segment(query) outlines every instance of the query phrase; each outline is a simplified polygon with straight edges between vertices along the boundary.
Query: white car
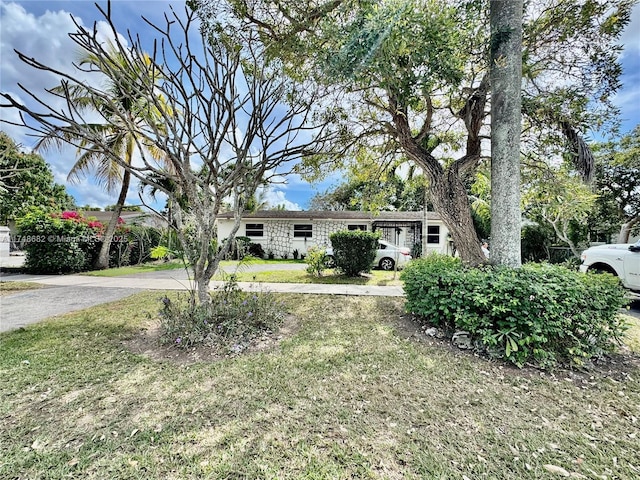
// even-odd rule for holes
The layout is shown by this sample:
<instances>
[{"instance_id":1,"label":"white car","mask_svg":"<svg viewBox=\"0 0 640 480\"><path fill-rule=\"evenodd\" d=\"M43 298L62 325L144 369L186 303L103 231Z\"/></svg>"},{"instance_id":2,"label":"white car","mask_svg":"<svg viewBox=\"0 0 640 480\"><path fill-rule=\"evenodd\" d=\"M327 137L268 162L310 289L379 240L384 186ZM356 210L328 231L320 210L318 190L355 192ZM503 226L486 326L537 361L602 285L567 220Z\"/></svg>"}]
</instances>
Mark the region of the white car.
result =
<instances>
[{"instance_id":1,"label":"white car","mask_svg":"<svg viewBox=\"0 0 640 480\"><path fill-rule=\"evenodd\" d=\"M405 247L399 247L383 240L378 240L378 247L373 265L374 267L378 267L383 270L393 270L396 265L398 269L402 269L412 259L410 249ZM326 258L325 265L330 268L335 267L335 259L333 253L333 248L330 247L326 249Z\"/></svg>"},{"instance_id":2,"label":"white car","mask_svg":"<svg viewBox=\"0 0 640 480\"><path fill-rule=\"evenodd\" d=\"M593 271L610 273L619 277L623 285L627 288L635 291L640 292L640 240L634 244L615 244L603 245L592 247L584 251L581 256L582 262L579 270L583 272Z\"/></svg>"}]
</instances>

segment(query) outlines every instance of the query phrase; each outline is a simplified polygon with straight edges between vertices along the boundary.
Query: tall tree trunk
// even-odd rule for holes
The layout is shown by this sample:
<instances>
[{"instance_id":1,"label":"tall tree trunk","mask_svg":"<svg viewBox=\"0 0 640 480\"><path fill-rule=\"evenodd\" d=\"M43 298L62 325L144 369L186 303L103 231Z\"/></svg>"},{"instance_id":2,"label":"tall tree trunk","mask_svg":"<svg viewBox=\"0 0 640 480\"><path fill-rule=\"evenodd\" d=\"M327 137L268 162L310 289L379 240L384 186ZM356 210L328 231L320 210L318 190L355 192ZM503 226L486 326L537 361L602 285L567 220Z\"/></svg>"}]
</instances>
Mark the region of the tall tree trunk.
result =
<instances>
[{"instance_id":1,"label":"tall tree trunk","mask_svg":"<svg viewBox=\"0 0 640 480\"><path fill-rule=\"evenodd\" d=\"M640 215L639 215L624 223L621 228L618 239L618 243L629 243L629 239L631 231L636 224L640 222Z\"/></svg>"},{"instance_id":2,"label":"tall tree trunk","mask_svg":"<svg viewBox=\"0 0 640 480\"><path fill-rule=\"evenodd\" d=\"M486 259L481 249L481 245L474 226L467 194L464 184L458 175L448 168L442 176L431 179L430 184L431 198L436 212L440 214L443 221L447 226L451 235L456 250L464 261L472 266L482 264Z\"/></svg>"},{"instance_id":3,"label":"tall tree trunk","mask_svg":"<svg viewBox=\"0 0 640 480\"><path fill-rule=\"evenodd\" d=\"M94 265L96 269L105 269L109 267L109 256L110 248L116 228L125 203L131 179L131 175L129 171L125 170L123 176L122 184L120 192L112 214L106 229L99 254Z\"/></svg>"},{"instance_id":4,"label":"tall tree trunk","mask_svg":"<svg viewBox=\"0 0 640 480\"><path fill-rule=\"evenodd\" d=\"M490 70L491 98L491 263L517 268L521 266L521 221L520 198L520 155L521 109L522 55L522 34L523 0L491 0L490 5L491 47Z\"/></svg>"}]
</instances>

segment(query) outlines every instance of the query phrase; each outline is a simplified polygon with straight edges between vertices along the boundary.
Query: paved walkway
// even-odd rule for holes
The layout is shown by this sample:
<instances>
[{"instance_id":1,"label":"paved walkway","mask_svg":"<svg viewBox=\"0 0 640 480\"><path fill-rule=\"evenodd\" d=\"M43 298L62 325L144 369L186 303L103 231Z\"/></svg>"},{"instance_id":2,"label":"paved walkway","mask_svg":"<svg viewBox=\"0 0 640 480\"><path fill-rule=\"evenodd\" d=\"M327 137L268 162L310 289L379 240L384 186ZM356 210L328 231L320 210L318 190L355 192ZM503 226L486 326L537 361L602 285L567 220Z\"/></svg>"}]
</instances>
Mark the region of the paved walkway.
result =
<instances>
[{"instance_id":1,"label":"paved walkway","mask_svg":"<svg viewBox=\"0 0 640 480\"><path fill-rule=\"evenodd\" d=\"M117 300L144 290L185 290L192 287L185 271L180 269L117 277L99 277L83 275L40 275L18 274L0 274L0 281L22 281L43 284L45 288L30 290L0 297L0 332L15 329L31 323L35 323L45 318L66 313ZM269 291L277 293L292 293L342 295L403 296L402 286L335 285L245 282L239 282L240 288L246 291ZM210 283L212 289L219 288L224 282L214 281Z\"/></svg>"}]
</instances>

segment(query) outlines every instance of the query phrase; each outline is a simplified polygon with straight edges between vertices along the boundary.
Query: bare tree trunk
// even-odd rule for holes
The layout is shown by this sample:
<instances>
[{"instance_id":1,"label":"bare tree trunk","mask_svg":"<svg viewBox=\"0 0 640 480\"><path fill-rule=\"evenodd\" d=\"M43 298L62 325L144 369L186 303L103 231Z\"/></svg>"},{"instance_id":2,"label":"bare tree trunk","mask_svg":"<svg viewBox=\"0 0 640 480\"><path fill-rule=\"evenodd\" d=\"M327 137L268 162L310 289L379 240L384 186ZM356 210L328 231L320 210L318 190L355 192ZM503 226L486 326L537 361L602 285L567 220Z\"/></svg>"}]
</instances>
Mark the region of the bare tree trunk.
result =
<instances>
[{"instance_id":1,"label":"bare tree trunk","mask_svg":"<svg viewBox=\"0 0 640 480\"><path fill-rule=\"evenodd\" d=\"M472 220L471 212L465 187L458 175L448 169L443 176L431 180L432 201L435 211L439 213L450 232L455 248L465 262L471 265L479 265L487 260L482 251L480 242Z\"/></svg>"},{"instance_id":2,"label":"bare tree trunk","mask_svg":"<svg viewBox=\"0 0 640 480\"><path fill-rule=\"evenodd\" d=\"M631 231L636 224L640 222L640 215L639 215L624 223L621 228L618 239L618 243L629 243L629 239Z\"/></svg>"},{"instance_id":3,"label":"bare tree trunk","mask_svg":"<svg viewBox=\"0 0 640 480\"><path fill-rule=\"evenodd\" d=\"M491 95L491 263L517 268L521 266L521 221L520 198L520 155L521 109L522 55L522 28L523 0L510 0L506 1L492 0L490 4L491 48L490 69Z\"/></svg>"},{"instance_id":4,"label":"bare tree trunk","mask_svg":"<svg viewBox=\"0 0 640 480\"><path fill-rule=\"evenodd\" d=\"M125 170L123 177L121 190L105 232L103 241L97 258L94 267L97 269L107 269L109 266L109 256L110 248L116 228L125 203L131 179L131 175L129 171Z\"/></svg>"}]
</instances>

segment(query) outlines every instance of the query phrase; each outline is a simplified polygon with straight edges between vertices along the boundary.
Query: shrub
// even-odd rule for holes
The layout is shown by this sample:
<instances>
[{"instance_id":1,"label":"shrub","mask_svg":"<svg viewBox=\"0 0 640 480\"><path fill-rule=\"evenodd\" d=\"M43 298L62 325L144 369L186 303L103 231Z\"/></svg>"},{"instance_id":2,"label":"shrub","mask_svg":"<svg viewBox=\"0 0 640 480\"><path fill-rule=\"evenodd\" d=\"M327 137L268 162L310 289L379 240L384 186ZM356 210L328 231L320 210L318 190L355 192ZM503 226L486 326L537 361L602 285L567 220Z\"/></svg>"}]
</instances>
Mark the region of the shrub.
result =
<instances>
[{"instance_id":1,"label":"shrub","mask_svg":"<svg viewBox=\"0 0 640 480\"><path fill-rule=\"evenodd\" d=\"M258 258L264 258L265 254L264 250L261 244L257 243L249 243L248 249L248 253L253 257Z\"/></svg>"},{"instance_id":2,"label":"shrub","mask_svg":"<svg viewBox=\"0 0 640 480\"><path fill-rule=\"evenodd\" d=\"M326 267L325 266L325 261L326 251L317 247L311 247L307 250L307 254L305 260L307 264L307 268L306 269L307 273L318 276L321 276L323 271Z\"/></svg>"},{"instance_id":3,"label":"shrub","mask_svg":"<svg viewBox=\"0 0 640 480\"><path fill-rule=\"evenodd\" d=\"M141 226L135 225L131 227L130 236L133 240L133 243L131 247L130 259L132 264L138 264L147 262L152 260L151 255L152 249L159 245L161 240L162 234L158 228L147 226Z\"/></svg>"},{"instance_id":4,"label":"shrub","mask_svg":"<svg viewBox=\"0 0 640 480\"><path fill-rule=\"evenodd\" d=\"M193 297L189 298L180 297L176 300L172 300L167 297L163 298L163 307L160 313L162 342L181 348L187 348L199 344L220 348L231 353L240 353L256 338L264 334L273 332L282 322L285 312L283 305L275 299L274 295L268 292L252 293L240 291L233 277L222 289L212 292L210 304L197 304Z\"/></svg>"},{"instance_id":5,"label":"shrub","mask_svg":"<svg viewBox=\"0 0 640 480\"><path fill-rule=\"evenodd\" d=\"M174 229L168 228L167 230L163 231L158 246L151 250L157 252L152 255L152 259L157 258L162 258L166 261L176 258L184 258L185 253L177 233ZM158 255L158 252L164 252L164 255ZM158 249L159 247L163 248Z\"/></svg>"},{"instance_id":6,"label":"shrub","mask_svg":"<svg viewBox=\"0 0 640 480\"><path fill-rule=\"evenodd\" d=\"M161 237L161 232L156 228L138 225L126 225L122 222L116 229L110 247L110 267L116 267L140 264L152 260L151 254L151 250L159 245Z\"/></svg>"},{"instance_id":7,"label":"shrub","mask_svg":"<svg viewBox=\"0 0 640 480\"><path fill-rule=\"evenodd\" d=\"M90 269L99 242L99 235L103 226L97 222L92 222L76 212L49 213L37 208L33 208L22 218L17 223L19 235L22 242L22 248L26 251L25 269L31 273L46 274L71 273Z\"/></svg>"},{"instance_id":8,"label":"shrub","mask_svg":"<svg viewBox=\"0 0 640 480\"><path fill-rule=\"evenodd\" d=\"M356 230L351 231L347 230L343 230L334 233L329 236L332 244L336 267L349 276L357 276L362 272L370 272L376 255L377 245L377 241L380 237L379 233Z\"/></svg>"},{"instance_id":9,"label":"shrub","mask_svg":"<svg viewBox=\"0 0 640 480\"><path fill-rule=\"evenodd\" d=\"M519 269L495 267L467 268L455 259L430 256L408 266L403 273L408 310L430 323L448 331L463 330L470 332L481 348L494 355L502 357L518 366L530 362L546 368L558 364L583 365L586 360L612 350L624 331L625 327L618 310L625 305L625 293L616 278L609 275L584 275L563 267L546 264L528 264Z\"/></svg>"}]
</instances>

